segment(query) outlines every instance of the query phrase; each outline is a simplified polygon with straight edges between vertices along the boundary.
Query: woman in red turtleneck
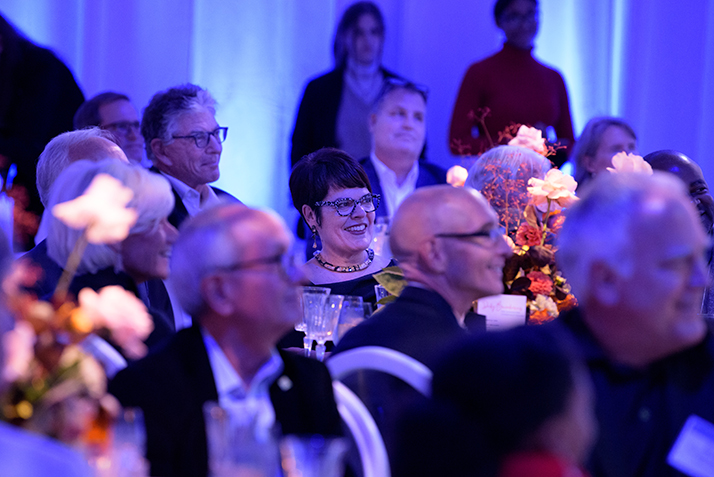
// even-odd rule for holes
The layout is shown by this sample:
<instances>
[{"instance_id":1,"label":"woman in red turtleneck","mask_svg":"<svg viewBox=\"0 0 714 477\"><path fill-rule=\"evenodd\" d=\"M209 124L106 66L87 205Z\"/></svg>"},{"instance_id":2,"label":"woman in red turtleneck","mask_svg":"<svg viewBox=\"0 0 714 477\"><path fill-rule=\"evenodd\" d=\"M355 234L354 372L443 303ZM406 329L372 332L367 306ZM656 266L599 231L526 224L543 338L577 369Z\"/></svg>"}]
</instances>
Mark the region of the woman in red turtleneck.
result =
<instances>
[{"instance_id":1,"label":"woman in red turtleneck","mask_svg":"<svg viewBox=\"0 0 714 477\"><path fill-rule=\"evenodd\" d=\"M538 29L538 0L497 0L494 9L494 16L498 27L504 32L506 39L502 51L470 66L463 80L453 112L450 133L450 148L452 153L460 155L477 155L491 147L485 131L474 117L481 108L489 108L490 112L485 121L491 139L497 145L499 133L512 123L529 125L544 130L544 138L549 125L553 128L558 141L563 145L570 145L574 139L567 92L563 79L558 72L536 61L532 55L533 42Z\"/></svg>"}]
</instances>

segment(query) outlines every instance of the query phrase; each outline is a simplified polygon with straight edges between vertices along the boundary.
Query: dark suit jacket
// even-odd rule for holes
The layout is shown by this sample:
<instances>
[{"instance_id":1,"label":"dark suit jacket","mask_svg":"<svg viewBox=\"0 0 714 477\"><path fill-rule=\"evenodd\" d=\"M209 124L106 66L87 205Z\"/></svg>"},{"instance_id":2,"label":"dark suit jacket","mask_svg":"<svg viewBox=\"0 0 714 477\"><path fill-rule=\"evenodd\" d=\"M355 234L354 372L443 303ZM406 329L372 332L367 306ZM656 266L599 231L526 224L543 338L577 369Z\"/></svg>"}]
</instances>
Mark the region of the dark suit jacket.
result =
<instances>
[{"instance_id":1,"label":"dark suit jacket","mask_svg":"<svg viewBox=\"0 0 714 477\"><path fill-rule=\"evenodd\" d=\"M175 206L168 218L169 223L178 229L183 221L189 216L188 212L180 196L172 185L172 191L175 201ZM228 202L233 202L240 203L239 200L227 192L215 187L211 187L218 197L227 201ZM161 174L160 170L155 166L152 166L149 170L157 174Z\"/></svg>"},{"instance_id":2,"label":"dark suit jacket","mask_svg":"<svg viewBox=\"0 0 714 477\"><path fill-rule=\"evenodd\" d=\"M419 174L417 179L416 188L433 185L446 183L446 170L434 164L423 161L419 161ZM382 194L382 188L376 171L370 157L366 157L359 161L368 176L372 188L372 192L376 194ZM376 211L377 217L381 217L390 215L394 215L394 211L388 211L386 206L383 201L380 206Z\"/></svg>"},{"instance_id":3,"label":"dark suit jacket","mask_svg":"<svg viewBox=\"0 0 714 477\"><path fill-rule=\"evenodd\" d=\"M430 368L436 364L441 353L452 343L466 336L467 332L460 327L449 304L437 292L415 287L406 287L396 300L348 332L334 349L333 355L352 349L365 346L380 346L394 349L414 358ZM421 394L397 378L377 371L362 371L346 378L342 381L355 392L365 404L374 418L384 438L388 453L395 457L395 443L398 427L398 420L403 412L425 399Z\"/></svg>"},{"instance_id":4,"label":"dark suit jacket","mask_svg":"<svg viewBox=\"0 0 714 477\"><path fill-rule=\"evenodd\" d=\"M291 167L295 165L302 157L324 147L340 147L336 138L336 121L341 100L344 81L344 67L339 67L310 81L306 87L299 108L292 137L291 160ZM394 78L398 76L383 68L379 68L385 78Z\"/></svg>"},{"instance_id":5,"label":"dark suit jacket","mask_svg":"<svg viewBox=\"0 0 714 477\"><path fill-rule=\"evenodd\" d=\"M64 269L48 256L47 251L47 240L43 240L21 257L32 264L40 267L42 271L42 275L36 283L32 286L26 288L30 291L35 293L38 298L49 296L53 293Z\"/></svg>"},{"instance_id":6,"label":"dark suit jacket","mask_svg":"<svg viewBox=\"0 0 714 477\"><path fill-rule=\"evenodd\" d=\"M147 458L151 463L151 476L206 476L208 468L206 435L202 407L205 402L218 400L217 390L200 329L196 326L179 331L167 344L165 348L131 365L116 375L108 390L117 397L123 406L142 408L147 432ZM322 363L279 351L284 364L283 376L287 376L294 386L284 391L277 385L278 379L270 388L270 397L283 434L319 434L333 436L342 435L341 423L334 399L329 373Z\"/></svg>"}]
</instances>

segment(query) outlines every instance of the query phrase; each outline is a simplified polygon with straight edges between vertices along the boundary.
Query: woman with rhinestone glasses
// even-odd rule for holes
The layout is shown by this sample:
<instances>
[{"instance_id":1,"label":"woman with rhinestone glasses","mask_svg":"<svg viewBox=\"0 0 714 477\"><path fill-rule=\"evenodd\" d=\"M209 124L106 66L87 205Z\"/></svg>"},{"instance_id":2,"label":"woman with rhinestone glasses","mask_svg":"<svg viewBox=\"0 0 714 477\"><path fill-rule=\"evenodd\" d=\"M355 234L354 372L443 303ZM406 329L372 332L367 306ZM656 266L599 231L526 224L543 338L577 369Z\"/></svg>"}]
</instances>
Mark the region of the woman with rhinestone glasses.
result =
<instances>
[{"instance_id":1,"label":"woman with rhinestone glasses","mask_svg":"<svg viewBox=\"0 0 714 477\"><path fill-rule=\"evenodd\" d=\"M372 241L375 212L379 204L380 196L372 193L371 185L362 167L346 153L338 149L324 148L303 158L293 169L290 179L290 187L293 203L313 233L314 256L303 266L303 272L313 284L331 288L333 294L362 296L365 301L375 302L374 286L376 282L372 276L390 263L389 257L376 256L370 246Z\"/></svg>"}]
</instances>

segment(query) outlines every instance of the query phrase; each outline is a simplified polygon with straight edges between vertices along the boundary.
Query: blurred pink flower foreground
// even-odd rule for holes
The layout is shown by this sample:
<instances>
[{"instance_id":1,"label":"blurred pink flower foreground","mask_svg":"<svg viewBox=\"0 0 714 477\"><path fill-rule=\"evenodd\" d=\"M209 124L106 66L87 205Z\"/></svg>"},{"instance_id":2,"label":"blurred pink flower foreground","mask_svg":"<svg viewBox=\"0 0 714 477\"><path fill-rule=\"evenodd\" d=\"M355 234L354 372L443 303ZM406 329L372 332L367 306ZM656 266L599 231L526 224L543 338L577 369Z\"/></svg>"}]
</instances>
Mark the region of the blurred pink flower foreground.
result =
<instances>
[{"instance_id":1,"label":"blurred pink flower foreground","mask_svg":"<svg viewBox=\"0 0 714 477\"><path fill-rule=\"evenodd\" d=\"M86 229L87 241L94 244L113 243L121 241L127 237L131 228L137 219L137 211L126 207L133 197L133 191L123 186L121 182L106 174L98 174L83 194L73 200L55 205L52 210L53 215L69 227L76 229Z\"/></svg>"}]
</instances>

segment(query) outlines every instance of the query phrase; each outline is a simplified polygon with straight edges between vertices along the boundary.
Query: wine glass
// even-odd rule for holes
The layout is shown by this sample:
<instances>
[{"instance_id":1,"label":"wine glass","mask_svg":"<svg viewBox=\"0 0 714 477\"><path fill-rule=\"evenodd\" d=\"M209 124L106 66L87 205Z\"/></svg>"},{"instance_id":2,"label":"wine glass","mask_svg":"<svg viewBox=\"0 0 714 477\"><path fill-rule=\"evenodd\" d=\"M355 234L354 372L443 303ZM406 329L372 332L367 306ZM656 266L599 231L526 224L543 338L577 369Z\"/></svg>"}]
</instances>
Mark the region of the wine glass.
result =
<instances>
[{"instance_id":1,"label":"wine glass","mask_svg":"<svg viewBox=\"0 0 714 477\"><path fill-rule=\"evenodd\" d=\"M361 296L345 296L343 302L341 311L333 338L333 342L337 344L347 331L356 326L365 319L365 309L363 299Z\"/></svg>"},{"instance_id":2,"label":"wine glass","mask_svg":"<svg viewBox=\"0 0 714 477\"><path fill-rule=\"evenodd\" d=\"M303 436L289 435L284 437L280 444L280 451L282 459L282 466L283 474L287 477L332 477L344 474L344 457L348 447L347 441L343 438L326 438L317 434L312 436Z\"/></svg>"},{"instance_id":3,"label":"wine glass","mask_svg":"<svg viewBox=\"0 0 714 477\"><path fill-rule=\"evenodd\" d=\"M324 312L325 304L331 290L324 287L307 287L302 287L302 298L303 322L305 325L304 331L306 335L303 342L304 344L305 356L309 357L311 352L312 344L315 338L308 332L308 322L321 322Z\"/></svg>"},{"instance_id":4,"label":"wine glass","mask_svg":"<svg viewBox=\"0 0 714 477\"><path fill-rule=\"evenodd\" d=\"M321 361L324 359L326 341L332 340L335 329L341 310L344 296L340 295L328 295L325 303L323 312L320 316L314 315L308 319L306 337L317 341L316 354L318 360Z\"/></svg>"}]
</instances>

